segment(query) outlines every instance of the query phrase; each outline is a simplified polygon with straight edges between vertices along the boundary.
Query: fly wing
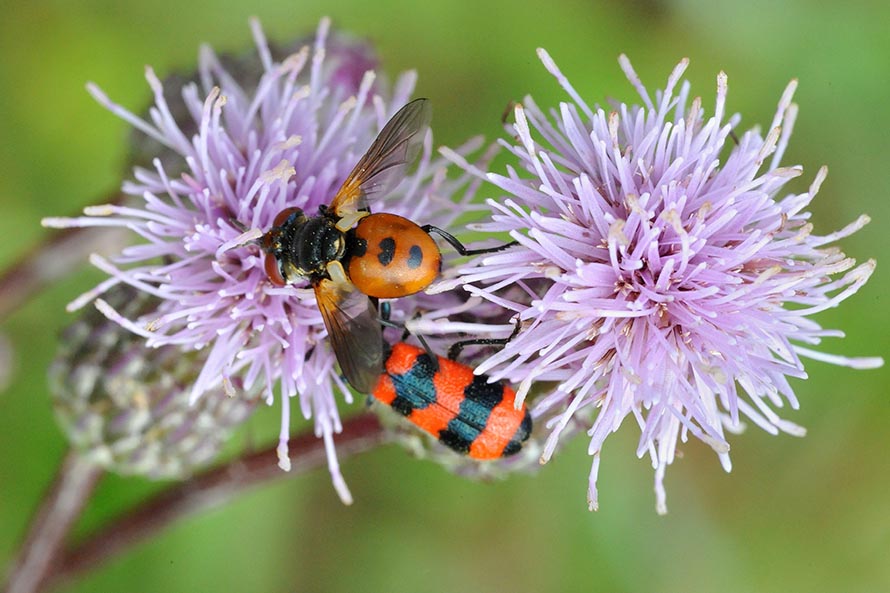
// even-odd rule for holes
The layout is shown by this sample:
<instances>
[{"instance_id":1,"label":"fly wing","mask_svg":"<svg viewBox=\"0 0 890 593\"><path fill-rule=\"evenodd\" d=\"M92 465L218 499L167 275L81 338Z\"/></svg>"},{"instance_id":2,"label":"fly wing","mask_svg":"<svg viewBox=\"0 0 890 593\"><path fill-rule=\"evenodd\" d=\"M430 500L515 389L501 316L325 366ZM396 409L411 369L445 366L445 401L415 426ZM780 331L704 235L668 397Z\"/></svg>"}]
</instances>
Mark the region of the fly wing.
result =
<instances>
[{"instance_id":1,"label":"fly wing","mask_svg":"<svg viewBox=\"0 0 890 593\"><path fill-rule=\"evenodd\" d=\"M350 283L324 279L314 286L316 299L335 354L343 374L352 387L363 393L371 393L382 371L383 357L382 331L376 309L369 297L359 291Z\"/></svg>"},{"instance_id":2,"label":"fly wing","mask_svg":"<svg viewBox=\"0 0 890 593\"><path fill-rule=\"evenodd\" d=\"M333 199L330 207L338 217L343 217L359 211L369 211L369 198L377 194L384 194L393 188L403 178L406 167L417 157L423 137L422 132L427 126L432 115L428 99L419 98L403 106L387 123L349 175Z\"/></svg>"}]
</instances>

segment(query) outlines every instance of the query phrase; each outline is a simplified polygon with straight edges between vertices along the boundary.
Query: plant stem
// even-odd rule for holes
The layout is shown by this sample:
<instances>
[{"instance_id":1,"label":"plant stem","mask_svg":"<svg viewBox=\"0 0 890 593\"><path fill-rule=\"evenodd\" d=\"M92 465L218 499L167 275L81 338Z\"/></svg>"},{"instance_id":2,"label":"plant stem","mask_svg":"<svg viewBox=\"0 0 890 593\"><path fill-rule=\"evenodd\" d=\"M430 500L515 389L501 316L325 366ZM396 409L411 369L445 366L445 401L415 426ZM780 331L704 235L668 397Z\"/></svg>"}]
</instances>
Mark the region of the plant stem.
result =
<instances>
[{"instance_id":1,"label":"plant stem","mask_svg":"<svg viewBox=\"0 0 890 593\"><path fill-rule=\"evenodd\" d=\"M19 555L10 571L4 591L8 593L34 593L41 590L49 575L60 568L60 560L67 536L93 491L104 470L70 450L62 464L38 511L31 521L29 531L20 549Z\"/></svg>"},{"instance_id":2,"label":"plant stem","mask_svg":"<svg viewBox=\"0 0 890 593\"><path fill-rule=\"evenodd\" d=\"M309 431L291 440L290 447L293 453L291 471L286 473L277 466L276 444L264 450L245 454L236 459L197 475L162 492L114 520L69 550L56 566L48 584L54 586L106 561L163 529L184 516L223 504L242 492L265 483L298 475L325 464L326 458L323 441ZM344 423L342 432L337 438L337 451L340 458L368 450L383 441L384 435L378 419L373 414L363 414Z\"/></svg>"},{"instance_id":3,"label":"plant stem","mask_svg":"<svg viewBox=\"0 0 890 593\"><path fill-rule=\"evenodd\" d=\"M109 253L126 245L132 233L126 229L102 227L75 227L53 232L19 259L15 264L0 273L0 321L5 320L23 304L45 287L57 280L79 270L91 253ZM123 196L118 193L109 198L109 203L119 203Z\"/></svg>"}]
</instances>

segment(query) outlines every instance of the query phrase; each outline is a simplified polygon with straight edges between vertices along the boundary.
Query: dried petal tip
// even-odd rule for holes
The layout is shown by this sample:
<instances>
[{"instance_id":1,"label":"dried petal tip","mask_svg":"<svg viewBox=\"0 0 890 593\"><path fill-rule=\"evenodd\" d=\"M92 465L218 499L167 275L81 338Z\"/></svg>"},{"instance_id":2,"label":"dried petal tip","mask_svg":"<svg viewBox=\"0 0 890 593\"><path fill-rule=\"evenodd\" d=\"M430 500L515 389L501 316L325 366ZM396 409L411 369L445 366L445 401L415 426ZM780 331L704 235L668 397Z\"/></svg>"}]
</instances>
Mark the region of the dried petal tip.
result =
<instances>
[{"instance_id":1,"label":"dried petal tip","mask_svg":"<svg viewBox=\"0 0 890 593\"><path fill-rule=\"evenodd\" d=\"M234 397L227 395L224 387L207 392L194 406L188 403L188 389L203 364L200 353L183 354L177 347L147 348L143 339L129 332L92 308L65 330L60 351L50 370L50 381L56 415L73 446L94 462L116 473L142 475L157 479L184 477L213 460L234 430L250 417L258 400L257 394L244 394L234 384ZM106 293L105 300L123 315L136 316L147 312L157 305L156 299L125 286Z\"/></svg>"},{"instance_id":2,"label":"dried petal tip","mask_svg":"<svg viewBox=\"0 0 890 593\"><path fill-rule=\"evenodd\" d=\"M288 451L287 440L282 440L276 449L276 453L278 458L278 465L283 471L287 472L291 471L291 463Z\"/></svg>"}]
</instances>

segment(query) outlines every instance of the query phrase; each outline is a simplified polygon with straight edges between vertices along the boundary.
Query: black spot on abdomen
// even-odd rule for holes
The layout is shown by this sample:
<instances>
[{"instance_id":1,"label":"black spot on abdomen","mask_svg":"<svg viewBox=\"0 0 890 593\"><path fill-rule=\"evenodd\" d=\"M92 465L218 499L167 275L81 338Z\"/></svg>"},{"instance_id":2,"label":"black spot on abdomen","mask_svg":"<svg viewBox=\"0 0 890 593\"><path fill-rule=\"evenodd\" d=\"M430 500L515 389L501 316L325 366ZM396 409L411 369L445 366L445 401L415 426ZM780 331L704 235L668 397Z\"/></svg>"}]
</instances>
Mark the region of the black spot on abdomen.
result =
<instances>
[{"instance_id":1,"label":"black spot on abdomen","mask_svg":"<svg viewBox=\"0 0 890 593\"><path fill-rule=\"evenodd\" d=\"M355 237L352 245L351 256L358 258L365 256L367 252L367 239Z\"/></svg>"},{"instance_id":2,"label":"black spot on abdomen","mask_svg":"<svg viewBox=\"0 0 890 593\"><path fill-rule=\"evenodd\" d=\"M381 265L386 266L390 264L394 258L396 244L394 238L388 237L380 241L379 245L380 251L378 255L378 259Z\"/></svg>"},{"instance_id":3,"label":"black spot on abdomen","mask_svg":"<svg viewBox=\"0 0 890 593\"><path fill-rule=\"evenodd\" d=\"M410 269L416 269L422 265L423 259L423 253L421 248L416 245L412 245L409 251L409 257L407 261L407 264Z\"/></svg>"}]
</instances>

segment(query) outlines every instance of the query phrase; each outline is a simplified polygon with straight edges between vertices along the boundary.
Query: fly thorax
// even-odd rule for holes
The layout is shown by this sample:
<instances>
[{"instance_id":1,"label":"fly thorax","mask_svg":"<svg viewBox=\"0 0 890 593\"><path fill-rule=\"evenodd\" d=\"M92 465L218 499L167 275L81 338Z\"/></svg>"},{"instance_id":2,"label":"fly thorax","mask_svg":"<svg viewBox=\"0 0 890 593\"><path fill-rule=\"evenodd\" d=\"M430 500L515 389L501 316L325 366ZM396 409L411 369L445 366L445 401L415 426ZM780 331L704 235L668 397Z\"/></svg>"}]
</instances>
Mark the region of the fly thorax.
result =
<instances>
[{"instance_id":1,"label":"fly thorax","mask_svg":"<svg viewBox=\"0 0 890 593\"><path fill-rule=\"evenodd\" d=\"M341 259L345 251L345 235L337 229L333 221L326 217L314 217L306 221L295 233L291 244L292 248L290 254L295 265L301 275L309 277L319 277L324 275L329 262Z\"/></svg>"}]
</instances>

